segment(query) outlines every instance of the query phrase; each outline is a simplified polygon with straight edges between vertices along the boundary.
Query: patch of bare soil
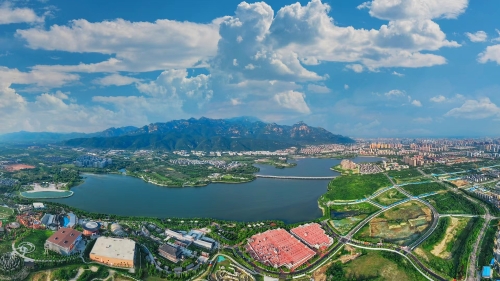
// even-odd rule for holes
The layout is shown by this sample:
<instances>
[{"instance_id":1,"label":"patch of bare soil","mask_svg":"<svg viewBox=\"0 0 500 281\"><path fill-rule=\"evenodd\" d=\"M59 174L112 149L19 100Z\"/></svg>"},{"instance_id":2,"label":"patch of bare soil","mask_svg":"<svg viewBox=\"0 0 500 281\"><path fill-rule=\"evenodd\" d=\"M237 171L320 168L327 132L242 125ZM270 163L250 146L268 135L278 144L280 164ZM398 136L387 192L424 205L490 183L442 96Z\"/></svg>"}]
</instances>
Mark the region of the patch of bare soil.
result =
<instances>
[{"instance_id":1,"label":"patch of bare soil","mask_svg":"<svg viewBox=\"0 0 500 281\"><path fill-rule=\"evenodd\" d=\"M429 260L425 252L420 248L416 248L414 251L418 256L423 258L424 259L428 262Z\"/></svg>"},{"instance_id":2,"label":"patch of bare soil","mask_svg":"<svg viewBox=\"0 0 500 281\"><path fill-rule=\"evenodd\" d=\"M442 258L447 259L451 257L451 253L448 252L444 250L446 250L446 246L452 239L456 234L456 230L460 224L460 220L457 218L451 217L451 222L449 227L447 228L445 236L439 243L435 245L431 252L434 255Z\"/></svg>"}]
</instances>

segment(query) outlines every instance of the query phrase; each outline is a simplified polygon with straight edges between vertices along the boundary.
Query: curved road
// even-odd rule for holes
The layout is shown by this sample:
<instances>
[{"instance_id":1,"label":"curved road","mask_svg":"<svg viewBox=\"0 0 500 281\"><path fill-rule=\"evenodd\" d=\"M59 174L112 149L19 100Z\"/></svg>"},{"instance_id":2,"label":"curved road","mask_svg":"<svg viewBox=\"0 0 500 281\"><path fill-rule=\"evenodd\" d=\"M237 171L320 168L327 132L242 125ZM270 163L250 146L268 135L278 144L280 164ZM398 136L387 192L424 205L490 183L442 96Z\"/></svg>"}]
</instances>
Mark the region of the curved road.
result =
<instances>
[{"instance_id":1,"label":"curved road","mask_svg":"<svg viewBox=\"0 0 500 281\"><path fill-rule=\"evenodd\" d=\"M468 200L480 205L482 207L483 207L486 213L484 217L485 221L482 227L474 245L473 250L469 258L469 264L468 269L466 275L466 281L475 281L479 279L477 268L477 254L479 249L480 243L484 236L485 231L491 220L493 218L490 213L488 208L484 204L484 203L478 200L471 197L464 193L460 193L455 189L445 184L441 180L437 180L437 182L443 185L447 189L456 194L462 195L468 199ZM426 174L420 169L416 169L424 176L432 178L432 177Z\"/></svg>"},{"instance_id":2,"label":"curved road","mask_svg":"<svg viewBox=\"0 0 500 281\"><path fill-rule=\"evenodd\" d=\"M426 232L410 245L410 249L413 250L432 234L437 227L440 215L439 214L435 208L428 202L418 197L414 196L403 189L393 181L393 180L386 172L385 174L386 176L391 182L397 190L403 194L411 199L415 200L425 205L430 209L433 216L432 222L431 225Z\"/></svg>"},{"instance_id":3,"label":"curved road","mask_svg":"<svg viewBox=\"0 0 500 281\"><path fill-rule=\"evenodd\" d=\"M374 247L368 247L364 245L361 245L353 241L345 243L354 247L361 248L378 251L387 251L396 253L400 255L409 260L416 269L429 280L433 280L446 281L447 279L442 277L434 272L419 261L412 253L408 251L404 251L400 249L394 249ZM421 271L421 269L423 270L432 277L433 278L431 278Z\"/></svg>"}]
</instances>

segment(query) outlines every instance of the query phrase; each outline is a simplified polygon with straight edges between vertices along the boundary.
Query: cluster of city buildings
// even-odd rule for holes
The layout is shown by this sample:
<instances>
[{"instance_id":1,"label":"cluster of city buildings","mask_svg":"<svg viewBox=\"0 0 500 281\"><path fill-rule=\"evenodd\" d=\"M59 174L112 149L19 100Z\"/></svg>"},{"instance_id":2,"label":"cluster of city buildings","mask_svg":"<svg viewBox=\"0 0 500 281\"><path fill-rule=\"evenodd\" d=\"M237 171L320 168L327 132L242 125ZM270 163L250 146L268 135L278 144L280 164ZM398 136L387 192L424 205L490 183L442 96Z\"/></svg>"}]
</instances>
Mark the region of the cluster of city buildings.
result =
<instances>
[{"instance_id":1,"label":"cluster of city buildings","mask_svg":"<svg viewBox=\"0 0 500 281\"><path fill-rule=\"evenodd\" d=\"M430 161L426 161L422 155L415 155L413 156L407 156L403 157L403 161L404 163L414 167L418 166L422 166Z\"/></svg>"},{"instance_id":2,"label":"cluster of city buildings","mask_svg":"<svg viewBox=\"0 0 500 281\"><path fill-rule=\"evenodd\" d=\"M225 162L227 161L219 160L206 160L188 159L183 158L179 159L173 159L169 160L170 163L176 165L181 165L185 166L192 165L210 165L221 169L225 169L229 170L232 169L237 168L243 165L243 164L236 161L233 161L229 163Z\"/></svg>"},{"instance_id":3,"label":"cluster of city buildings","mask_svg":"<svg viewBox=\"0 0 500 281\"><path fill-rule=\"evenodd\" d=\"M214 240L206 236L204 232L199 230L192 230L188 232L184 231L177 231L166 229L165 232L165 237L164 241L169 241L161 245L158 249L160 255L173 263L177 263L185 257L192 257L193 255L192 251L188 250L189 245L194 245L209 252L218 247L217 242ZM201 262L206 262L206 255L200 255Z\"/></svg>"},{"instance_id":4,"label":"cluster of city buildings","mask_svg":"<svg viewBox=\"0 0 500 281\"><path fill-rule=\"evenodd\" d=\"M74 164L78 167L86 167L99 168L103 168L107 166L112 164L112 159L110 158L103 158L98 156L92 155L85 155L78 157L74 162Z\"/></svg>"},{"instance_id":5,"label":"cluster of city buildings","mask_svg":"<svg viewBox=\"0 0 500 281\"><path fill-rule=\"evenodd\" d=\"M348 159L345 159L341 161L340 165L343 171L344 170L350 170L359 172L361 174L373 174L383 172L382 168L378 165L373 163L363 163L357 164L352 161Z\"/></svg>"},{"instance_id":6,"label":"cluster of city buildings","mask_svg":"<svg viewBox=\"0 0 500 281\"><path fill-rule=\"evenodd\" d=\"M45 229L56 230L61 227L72 228L76 226L78 222L76 215L72 213L54 214L38 212L35 210L28 210L21 213L16 217L17 221L21 224L28 228L35 229Z\"/></svg>"},{"instance_id":7,"label":"cluster of city buildings","mask_svg":"<svg viewBox=\"0 0 500 281\"><path fill-rule=\"evenodd\" d=\"M358 169L360 174L373 174L383 172L382 168L378 165L371 163L361 163L360 165L359 163Z\"/></svg>"},{"instance_id":8,"label":"cluster of city buildings","mask_svg":"<svg viewBox=\"0 0 500 281\"><path fill-rule=\"evenodd\" d=\"M206 156L215 157L220 157L224 155L233 156L255 155L268 156L283 156L294 153L296 149L295 147L291 147L291 148L283 150L271 151L242 151L238 152L234 151L211 151L207 152L201 151L188 151L184 150L174 151L171 153L184 157L188 157L192 155L200 157Z\"/></svg>"},{"instance_id":9,"label":"cluster of city buildings","mask_svg":"<svg viewBox=\"0 0 500 281\"><path fill-rule=\"evenodd\" d=\"M479 174L475 173L473 174L468 174L461 177L462 180L465 180L471 183L479 183L491 180L491 178L485 174Z\"/></svg>"},{"instance_id":10,"label":"cluster of city buildings","mask_svg":"<svg viewBox=\"0 0 500 281\"><path fill-rule=\"evenodd\" d=\"M283 229L279 229L269 230L252 236L248 241L246 248L248 253L256 260L262 263L276 268L285 267L292 270L298 268L316 255L318 250L323 250L329 247L333 244L333 239L326 234L319 224L315 223L311 223L292 228L289 232Z\"/></svg>"},{"instance_id":11,"label":"cluster of city buildings","mask_svg":"<svg viewBox=\"0 0 500 281\"><path fill-rule=\"evenodd\" d=\"M338 144L327 144L323 145L315 145L307 146L303 148L300 149L299 153L302 154L308 155L321 154L331 153L342 152L346 150L349 146Z\"/></svg>"}]
</instances>

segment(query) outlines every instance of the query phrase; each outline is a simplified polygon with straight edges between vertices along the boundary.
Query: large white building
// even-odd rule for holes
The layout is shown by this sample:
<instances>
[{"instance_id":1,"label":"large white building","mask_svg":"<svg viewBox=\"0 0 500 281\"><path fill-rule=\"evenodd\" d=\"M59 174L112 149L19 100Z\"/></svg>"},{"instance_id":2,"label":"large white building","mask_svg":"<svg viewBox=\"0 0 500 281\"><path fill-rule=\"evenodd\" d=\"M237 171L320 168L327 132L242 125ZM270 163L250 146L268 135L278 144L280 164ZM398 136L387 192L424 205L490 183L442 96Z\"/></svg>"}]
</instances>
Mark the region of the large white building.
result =
<instances>
[{"instance_id":1,"label":"large white building","mask_svg":"<svg viewBox=\"0 0 500 281\"><path fill-rule=\"evenodd\" d=\"M130 268L134 267L134 259L135 255L136 243L129 239L117 238L103 237L99 237L96 242L91 251L90 256L91 260L111 266L118 267L125 267Z\"/></svg>"}]
</instances>

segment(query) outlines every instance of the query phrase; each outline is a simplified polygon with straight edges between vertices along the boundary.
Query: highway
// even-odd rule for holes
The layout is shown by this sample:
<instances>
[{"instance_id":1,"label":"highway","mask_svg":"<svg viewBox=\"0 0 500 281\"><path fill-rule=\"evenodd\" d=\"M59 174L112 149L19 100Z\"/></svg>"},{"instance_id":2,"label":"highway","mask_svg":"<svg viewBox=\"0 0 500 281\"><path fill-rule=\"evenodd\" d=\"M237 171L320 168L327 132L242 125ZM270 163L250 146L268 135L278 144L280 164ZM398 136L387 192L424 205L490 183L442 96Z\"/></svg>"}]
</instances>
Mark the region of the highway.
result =
<instances>
[{"instance_id":1,"label":"highway","mask_svg":"<svg viewBox=\"0 0 500 281\"><path fill-rule=\"evenodd\" d=\"M465 214L452 214L440 215L434 207L428 202L417 196L414 196L395 183L392 178L385 174L389 179L393 185L377 192L371 196L356 203L366 202L381 208L366 218L355 226L349 233L344 236L339 236L332 231L329 225L322 223L329 234L339 239L339 242L324 255L312 263L305 269L299 270L289 273L282 272L279 278L285 278L288 276L297 277L302 276L316 267L322 266L331 255L339 250L345 244L360 248L373 250L388 251L396 253L408 259L413 266L429 280L444 281L448 279L442 277L423 264L411 251L417 247L431 235L437 227L438 223L440 217L454 216L473 217L484 217L485 220L471 254L465 281L476 281L476 273L477 253L486 229L492 217L483 203L470 197L465 194L461 194L470 200L481 205L486 211L486 215L482 216ZM431 226L416 240L406 248L400 248L393 246L386 248L369 243L353 240L352 237L364 226L377 216L386 211L412 200L417 201L425 205L430 209L433 216ZM383 206L371 200L371 199L392 188L394 188L409 198L392 204L388 206ZM259 267L252 260L248 259L242 254L238 248L230 248L234 254L239 256L252 266L255 271L260 273L277 274L275 272ZM257 177L262 177L282 179L330 179L335 177L297 177L257 175ZM436 181L457 194L459 192L446 185L441 181ZM424 173L419 169L424 176L431 177Z\"/></svg>"}]
</instances>

